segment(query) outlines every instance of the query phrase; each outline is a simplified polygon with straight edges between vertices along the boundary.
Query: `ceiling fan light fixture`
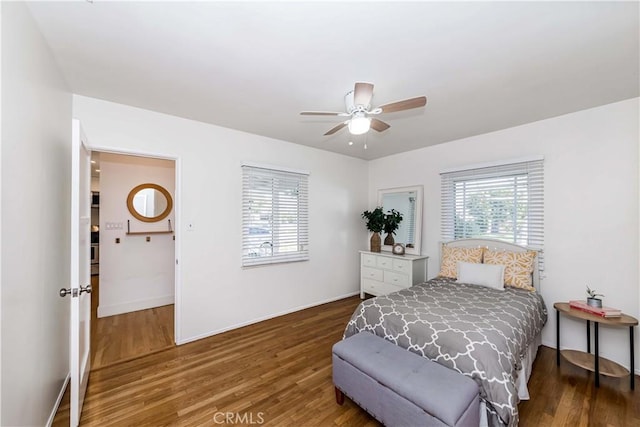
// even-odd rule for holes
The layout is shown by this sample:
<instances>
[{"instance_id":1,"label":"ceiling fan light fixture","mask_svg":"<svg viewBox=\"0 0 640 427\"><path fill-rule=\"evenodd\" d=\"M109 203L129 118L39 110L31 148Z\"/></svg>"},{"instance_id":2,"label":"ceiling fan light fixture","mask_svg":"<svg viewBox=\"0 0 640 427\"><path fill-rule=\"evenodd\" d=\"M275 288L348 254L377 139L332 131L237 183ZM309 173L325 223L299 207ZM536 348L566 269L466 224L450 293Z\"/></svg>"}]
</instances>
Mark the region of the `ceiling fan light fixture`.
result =
<instances>
[{"instance_id":1,"label":"ceiling fan light fixture","mask_svg":"<svg viewBox=\"0 0 640 427\"><path fill-rule=\"evenodd\" d=\"M349 132L353 135L360 135L365 133L369 131L371 123L371 119L363 116L353 117L349 122L348 126Z\"/></svg>"}]
</instances>

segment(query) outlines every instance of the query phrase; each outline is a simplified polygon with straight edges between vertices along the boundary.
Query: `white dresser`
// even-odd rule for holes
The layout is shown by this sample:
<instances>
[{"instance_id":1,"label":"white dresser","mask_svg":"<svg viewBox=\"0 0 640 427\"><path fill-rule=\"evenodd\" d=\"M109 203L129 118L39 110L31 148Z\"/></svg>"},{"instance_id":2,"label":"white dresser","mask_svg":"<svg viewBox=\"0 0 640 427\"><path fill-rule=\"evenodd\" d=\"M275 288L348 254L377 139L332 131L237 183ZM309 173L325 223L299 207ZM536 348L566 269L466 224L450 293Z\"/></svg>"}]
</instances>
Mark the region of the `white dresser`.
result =
<instances>
[{"instance_id":1,"label":"white dresser","mask_svg":"<svg viewBox=\"0 0 640 427\"><path fill-rule=\"evenodd\" d=\"M404 255L394 255L390 252L381 252L377 253L366 251L360 251L361 257L361 298L364 298L365 293L376 296L383 295L403 289L414 285L426 281L427 275L428 256Z\"/></svg>"}]
</instances>

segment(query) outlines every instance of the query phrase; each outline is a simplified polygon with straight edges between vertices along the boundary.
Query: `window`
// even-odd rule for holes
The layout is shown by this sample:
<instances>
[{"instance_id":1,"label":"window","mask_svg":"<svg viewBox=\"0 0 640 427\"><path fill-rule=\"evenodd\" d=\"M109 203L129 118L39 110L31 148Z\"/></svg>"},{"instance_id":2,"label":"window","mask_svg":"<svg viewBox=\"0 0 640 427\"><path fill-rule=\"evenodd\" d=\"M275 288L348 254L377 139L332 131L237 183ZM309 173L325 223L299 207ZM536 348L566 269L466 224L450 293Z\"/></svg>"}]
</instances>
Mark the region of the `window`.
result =
<instances>
[{"instance_id":1,"label":"window","mask_svg":"<svg viewBox=\"0 0 640 427\"><path fill-rule=\"evenodd\" d=\"M443 240L451 240L466 238L490 238L510 242L541 251L543 247L543 220L544 216L543 181L543 159L538 158L534 160L518 161L513 163L446 172L441 173L442 220L441 228ZM539 255L539 263L542 269L542 257Z\"/></svg>"},{"instance_id":2,"label":"window","mask_svg":"<svg viewBox=\"0 0 640 427\"><path fill-rule=\"evenodd\" d=\"M243 248L242 265L247 266L308 260L308 173L294 172L266 167L243 165L243 214L242 218L243 228Z\"/></svg>"}]
</instances>

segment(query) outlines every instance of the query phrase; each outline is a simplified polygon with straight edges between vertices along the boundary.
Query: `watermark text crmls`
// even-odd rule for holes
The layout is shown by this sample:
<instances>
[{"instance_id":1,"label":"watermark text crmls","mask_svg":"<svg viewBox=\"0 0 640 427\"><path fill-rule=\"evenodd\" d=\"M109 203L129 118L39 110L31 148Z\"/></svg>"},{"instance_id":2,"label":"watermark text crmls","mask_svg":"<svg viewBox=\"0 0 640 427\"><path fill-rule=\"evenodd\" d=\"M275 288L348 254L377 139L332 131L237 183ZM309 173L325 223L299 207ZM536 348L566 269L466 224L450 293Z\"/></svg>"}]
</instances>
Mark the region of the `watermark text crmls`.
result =
<instances>
[{"instance_id":1,"label":"watermark text crmls","mask_svg":"<svg viewBox=\"0 0 640 427\"><path fill-rule=\"evenodd\" d=\"M214 424L239 424L260 425L264 423L264 412L259 412L256 413L252 412L245 412L241 413L237 412L216 412L213 417Z\"/></svg>"}]
</instances>

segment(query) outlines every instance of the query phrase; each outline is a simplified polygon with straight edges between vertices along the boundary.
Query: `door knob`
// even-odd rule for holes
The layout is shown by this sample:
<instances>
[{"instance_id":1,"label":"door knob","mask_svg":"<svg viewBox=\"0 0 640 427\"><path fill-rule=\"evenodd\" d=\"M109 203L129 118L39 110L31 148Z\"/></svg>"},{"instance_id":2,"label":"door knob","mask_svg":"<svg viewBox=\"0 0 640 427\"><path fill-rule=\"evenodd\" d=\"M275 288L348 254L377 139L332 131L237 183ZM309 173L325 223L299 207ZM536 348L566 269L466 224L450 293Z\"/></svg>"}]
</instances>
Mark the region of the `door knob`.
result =
<instances>
[{"instance_id":1,"label":"door knob","mask_svg":"<svg viewBox=\"0 0 640 427\"><path fill-rule=\"evenodd\" d=\"M59 297L64 297L68 295L73 295L71 296L76 297L84 292L89 293L89 295L92 291L91 285L90 284L84 287L81 286L78 293L78 289L69 289L61 288L59 292Z\"/></svg>"}]
</instances>

